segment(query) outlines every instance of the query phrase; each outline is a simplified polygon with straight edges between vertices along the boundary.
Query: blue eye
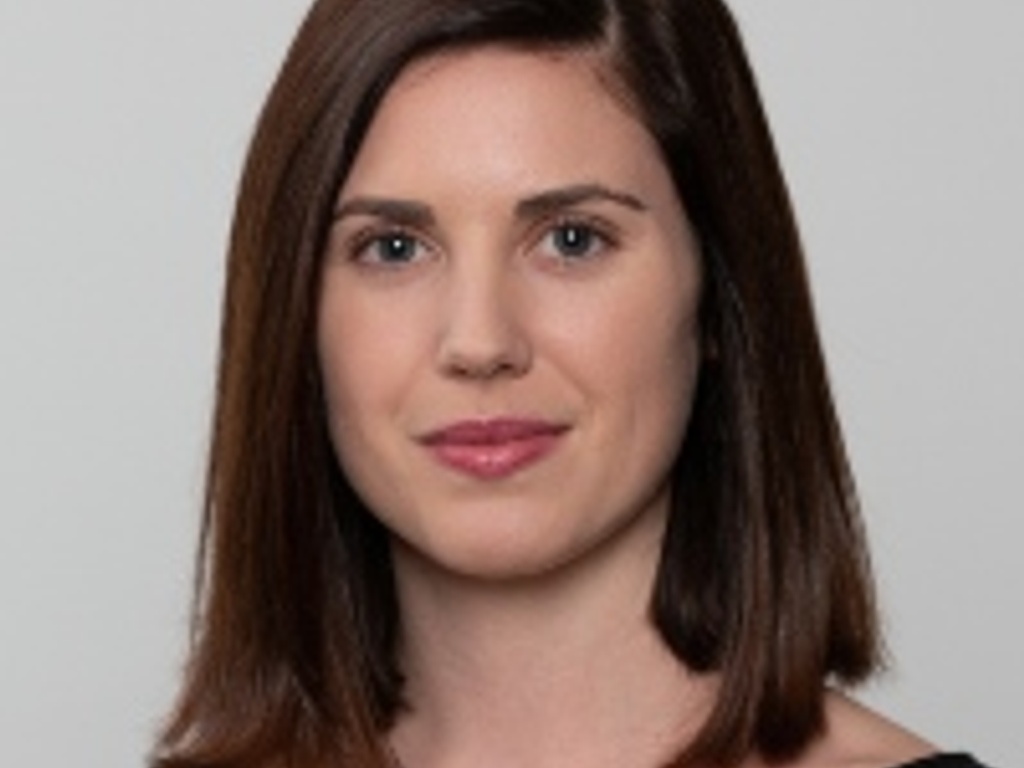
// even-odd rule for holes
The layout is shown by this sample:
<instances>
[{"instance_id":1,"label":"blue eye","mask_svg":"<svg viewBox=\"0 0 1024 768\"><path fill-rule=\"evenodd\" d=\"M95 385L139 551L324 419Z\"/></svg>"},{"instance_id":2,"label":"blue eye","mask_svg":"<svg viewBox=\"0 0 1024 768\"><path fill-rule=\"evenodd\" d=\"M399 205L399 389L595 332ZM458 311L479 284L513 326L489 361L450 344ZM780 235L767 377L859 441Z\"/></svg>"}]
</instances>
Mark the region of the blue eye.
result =
<instances>
[{"instance_id":1,"label":"blue eye","mask_svg":"<svg viewBox=\"0 0 1024 768\"><path fill-rule=\"evenodd\" d=\"M355 253L357 260L372 263L391 266L397 266L412 262L420 258L424 246L417 238L403 232L395 231L370 236L357 243Z\"/></svg>"},{"instance_id":2,"label":"blue eye","mask_svg":"<svg viewBox=\"0 0 1024 768\"><path fill-rule=\"evenodd\" d=\"M588 228L576 225L563 225L553 232L553 241L557 250L564 255L577 257L588 254L592 247L595 237L594 232Z\"/></svg>"},{"instance_id":3,"label":"blue eye","mask_svg":"<svg viewBox=\"0 0 1024 768\"><path fill-rule=\"evenodd\" d=\"M396 234L386 236L380 240L377 247L381 257L385 261L391 262L398 261L407 261L414 257L416 251L417 245L414 239L406 235L400 234Z\"/></svg>"},{"instance_id":4,"label":"blue eye","mask_svg":"<svg viewBox=\"0 0 1024 768\"><path fill-rule=\"evenodd\" d=\"M564 222L551 229L545 239L545 246L555 257L566 260L581 260L598 255L610 242L610 238L593 225L582 222Z\"/></svg>"}]
</instances>

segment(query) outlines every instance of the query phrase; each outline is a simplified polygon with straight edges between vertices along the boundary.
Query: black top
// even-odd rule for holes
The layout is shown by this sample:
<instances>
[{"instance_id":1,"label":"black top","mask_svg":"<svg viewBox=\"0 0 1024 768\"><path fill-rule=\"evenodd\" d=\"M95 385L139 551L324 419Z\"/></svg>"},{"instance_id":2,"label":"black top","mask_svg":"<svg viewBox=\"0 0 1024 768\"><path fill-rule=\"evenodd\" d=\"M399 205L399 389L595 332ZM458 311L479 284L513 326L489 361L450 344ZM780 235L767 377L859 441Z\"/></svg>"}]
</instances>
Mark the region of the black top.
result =
<instances>
[{"instance_id":1,"label":"black top","mask_svg":"<svg viewBox=\"0 0 1024 768\"><path fill-rule=\"evenodd\" d=\"M966 753L941 753L932 756L923 758L900 766L900 768L986 768L982 764L978 763L972 756Z\"/></svg>"}]
</instances>

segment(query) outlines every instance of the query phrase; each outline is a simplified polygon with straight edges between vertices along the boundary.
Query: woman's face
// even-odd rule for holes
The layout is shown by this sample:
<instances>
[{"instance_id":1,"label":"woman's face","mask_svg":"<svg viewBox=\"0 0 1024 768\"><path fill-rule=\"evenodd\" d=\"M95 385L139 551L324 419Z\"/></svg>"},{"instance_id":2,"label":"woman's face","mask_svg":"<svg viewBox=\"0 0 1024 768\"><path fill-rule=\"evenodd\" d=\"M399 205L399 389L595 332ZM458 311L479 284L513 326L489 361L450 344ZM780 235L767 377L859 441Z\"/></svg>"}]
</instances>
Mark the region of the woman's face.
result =
<instances>
[{"instance_id":1,"label":"woman's face","mask_svg":"<svg viewBox=\"0 0 1024 768\"><path fill-rule=\"evenodd\" d=\"M656 546L668 506L667 478L684 433L699 363L697 312L701 280L698 254L683 210L653 138L602 85L594 59L581 54L537 54L487 47L423 60L402 74L381 104L340 194L324 268L318 343L332 437L345 474L363 499L401 544L395 552L466 576L503 578L539 575L619 546Z\"/></svg>"}]
</instances>

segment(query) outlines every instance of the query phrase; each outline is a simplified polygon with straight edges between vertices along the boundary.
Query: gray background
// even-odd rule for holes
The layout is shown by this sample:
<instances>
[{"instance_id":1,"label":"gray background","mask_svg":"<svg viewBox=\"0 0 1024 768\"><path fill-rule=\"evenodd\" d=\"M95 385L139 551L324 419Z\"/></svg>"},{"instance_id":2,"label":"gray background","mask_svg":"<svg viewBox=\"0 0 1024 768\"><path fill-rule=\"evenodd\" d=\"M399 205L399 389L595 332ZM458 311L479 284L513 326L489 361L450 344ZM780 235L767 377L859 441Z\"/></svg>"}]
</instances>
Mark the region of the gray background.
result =
<instances>
[{"instance_id":1,"label":"gray background","mask_svg":"<svg viewBox=\"0 0 1024 768\"><path fill-rule=\"evenodd\" d=\"M239 164L258 107L306 0L219 0L50 2L0 0L0 640L0 748L5 766L137 766L173 693L182 656L212 378L223 248ZM802 222L829 360L874 543L894 661L892 674L866 692L868 700L948 747L970 748L997 766L1010 767L1024 754L1020 692L1024 687L1021 542L1024 537L1024 69L1024 5L1008 0L734 2L748 39Z\"/></svg>"}]
</instances>

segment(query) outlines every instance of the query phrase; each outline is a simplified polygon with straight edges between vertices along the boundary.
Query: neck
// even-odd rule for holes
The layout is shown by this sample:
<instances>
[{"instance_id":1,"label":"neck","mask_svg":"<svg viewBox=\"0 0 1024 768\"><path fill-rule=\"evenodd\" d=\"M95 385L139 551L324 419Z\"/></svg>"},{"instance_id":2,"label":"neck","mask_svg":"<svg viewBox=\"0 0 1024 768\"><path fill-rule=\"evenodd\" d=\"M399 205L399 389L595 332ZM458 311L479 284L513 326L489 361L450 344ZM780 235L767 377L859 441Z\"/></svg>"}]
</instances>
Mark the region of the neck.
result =
<instances>
[{"instance_id":1,"label":"neck","mask_svg":"<svg viewBox=\"0 0 1024 768\"><path fill-rule=\"evenodd\" d=\"M403 617L403 661L410 712L399 721L391 738L407 768L515 767L614 766L652 766L666 763L685 743L711 702L711 682L691 675L666 648L648 617L661 531L648 531L645 546L620 547L537 577L500 580L475 579L447 571L402 548L395 547L396 574Z\"/></svg>"}]
</instances>

